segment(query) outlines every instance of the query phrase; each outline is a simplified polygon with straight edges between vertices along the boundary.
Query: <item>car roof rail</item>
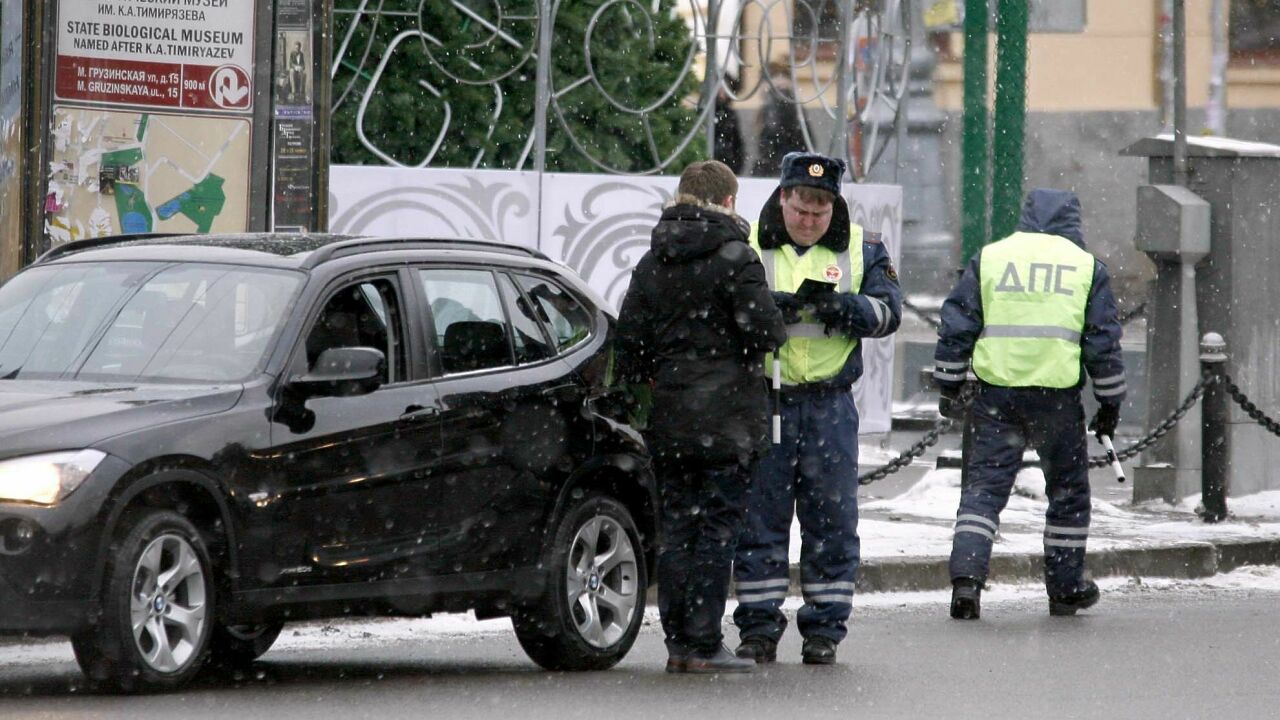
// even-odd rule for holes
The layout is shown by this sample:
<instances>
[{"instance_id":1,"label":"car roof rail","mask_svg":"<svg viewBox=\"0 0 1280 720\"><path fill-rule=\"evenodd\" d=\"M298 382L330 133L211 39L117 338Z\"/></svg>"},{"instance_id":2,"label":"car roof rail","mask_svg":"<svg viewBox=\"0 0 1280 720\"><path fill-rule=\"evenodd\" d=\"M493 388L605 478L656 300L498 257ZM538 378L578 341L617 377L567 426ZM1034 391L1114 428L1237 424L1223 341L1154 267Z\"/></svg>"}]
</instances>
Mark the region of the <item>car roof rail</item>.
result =
<instances>
[{"instance_id":1,"label":"car roof rail","mask_svg":"<svg viewBox=\"0 0 1280 720\"><path fill-rule=\"evenodd\" d=\"M512 254L523 255L541 260L551 260L548 256L536 249L498 241L461 238L384 237L360 237L327 244L316 249L309 255L304 263L304 268L313 268L336 257L351 254L343 251L370 251L380 249L397 249L416 246L438 249L464 249L471 248L503 251Z\"/></svg>"},{"instance_id":2,"label":"car roof rail","mask_svg":"<svg viewBox=\"0 0 1280 720\"><path fill-rule=\"evenodd\" d=\"M32 265L38 264L86 250L137 240L183 236L185 233L165 233L145 232L143 233L129 233L76 240L62 243L52 247L36 258Z\"/></svg>"}]
</instances>

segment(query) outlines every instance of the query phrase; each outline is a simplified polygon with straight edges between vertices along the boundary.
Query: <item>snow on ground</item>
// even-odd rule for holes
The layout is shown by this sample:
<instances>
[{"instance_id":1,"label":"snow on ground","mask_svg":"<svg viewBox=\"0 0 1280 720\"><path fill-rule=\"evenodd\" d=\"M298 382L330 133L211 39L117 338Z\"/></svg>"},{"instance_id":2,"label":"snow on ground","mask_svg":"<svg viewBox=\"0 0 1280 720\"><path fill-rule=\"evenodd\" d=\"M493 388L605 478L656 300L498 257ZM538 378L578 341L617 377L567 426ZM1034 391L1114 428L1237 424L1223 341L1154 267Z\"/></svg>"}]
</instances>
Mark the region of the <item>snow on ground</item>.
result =
<instances>
[{"instance_id":1,"label":"snow on ground","mask_svg":"<svg viewBox=\"0 0 1280 720\"><path fill-rule=\"evenodd\" d=\"M420 642L428 638L490 635L512 632L508 619L479 620L468 614L442 614L426 619L371 619L323 621L288 625L266 659L294 653L330 650L353 650L381 645ZM1205 593L1232 592L1280 592L1280 566L1246 566L1232 572L1202 579L1152 579L1100 578L1098 582L1106 597L1155 591ZM0 651L0 667L75 662L70 643L46 640L5 646ZM906 607L936 606L944 614L950 598L950 591L866 593L855 595L854 624L859 610L882 610ZM983 591L983 605L989 607L1002 603L1044 599L1044 587L1038 583L1009 585L996 583ZM803 604L800 598L790 597L784 603L784 610L795 611ZM646 610L646 623L655 626L659 623L657 609L651 607ZM731 600L726 609L726 624L737 604Z\"/></svg>"},{"instance_id":2,"label":"snow on ground","mask_svg":"<svg viewBox=\"0 0 1280 720\"><path fill-rule=\"evenodd\" d=\"M1099 550L1199 542L1280 538L1280 490L1227 499L1231 517L1223 523L1204 524L1194 512L1200 496L1191 496L1175 507L1164 503L1118 504L1094 497L1089 548ZM862 502L859 528L863 558L934 557L949 555L954 521L960 495L960 469L932 469L908 490L892 498ZM993 552L1003 554L1041 553L1044 516L1047 505L1044 476L1038 468L1026 468L1019 473L1012 496L1001 516L1001 531ZM798 523L793 523L790 556L793 563L800 559L800 535Z\"/></svg>"}]
</instances>

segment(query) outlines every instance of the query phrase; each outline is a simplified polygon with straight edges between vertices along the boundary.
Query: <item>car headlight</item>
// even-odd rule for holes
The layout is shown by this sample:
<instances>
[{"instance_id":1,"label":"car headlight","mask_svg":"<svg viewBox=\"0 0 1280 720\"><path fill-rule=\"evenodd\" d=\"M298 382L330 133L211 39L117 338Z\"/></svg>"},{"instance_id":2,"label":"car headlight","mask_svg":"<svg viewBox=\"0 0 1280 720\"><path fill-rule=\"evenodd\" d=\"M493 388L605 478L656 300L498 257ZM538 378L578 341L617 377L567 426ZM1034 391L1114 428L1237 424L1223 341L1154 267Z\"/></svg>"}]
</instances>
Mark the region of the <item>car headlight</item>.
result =
<instances>
[{"instance_id":1,"label":"car headlight","mask_svg":"<svg viewBox=\"0 0 1280 720\"><path fill-rule=\"evenodd\" d=\"M0 501L16 501L47 505L53 505L68 495L80 485L106 456L103 452L91 449L60 452L16 458L0 462Z\"/></svg>"}]
</instances>

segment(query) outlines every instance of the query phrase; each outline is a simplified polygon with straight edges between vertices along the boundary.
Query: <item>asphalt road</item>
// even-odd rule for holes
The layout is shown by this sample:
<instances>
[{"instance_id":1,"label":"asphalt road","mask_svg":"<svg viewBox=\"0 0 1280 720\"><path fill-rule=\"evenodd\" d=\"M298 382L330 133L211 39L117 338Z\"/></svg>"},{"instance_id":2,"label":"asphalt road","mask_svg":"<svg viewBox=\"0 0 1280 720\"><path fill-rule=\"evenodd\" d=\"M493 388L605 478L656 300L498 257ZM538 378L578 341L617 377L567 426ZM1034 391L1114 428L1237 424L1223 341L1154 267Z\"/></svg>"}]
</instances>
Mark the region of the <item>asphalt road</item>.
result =
<instances>
[{"instance_id":1,"label":"asphalt road","mask_svg":"<svg viewBox=\"0 0 1280 720\"><path fill-rule=\"evenodd\" d=\"M31 647L0 646L0 718L164 718L324 719L389 718L737 718L1140 718L1276 718L1280 708L1280 592L1189 587L1156 590L1133 586L1104 596L1104 602L1087 616L1051 619L1041 598L985 603L983 620L965 624L946 619L942 593L932 593L930 603L861 608L837 666L816 668L799 664L799 639L790 632L780 648L781 662L749 676L669 676L662 671L665 656L657 626L646 627L632 653L615 670L590 674L546 673L531 665L509 633L439 635L298 646L273 651L242 676L207 676L179 694L137 697L89 695L64 645L35 648L47 657L37 662L21 662Z\"/></svg>"}]
</instances>

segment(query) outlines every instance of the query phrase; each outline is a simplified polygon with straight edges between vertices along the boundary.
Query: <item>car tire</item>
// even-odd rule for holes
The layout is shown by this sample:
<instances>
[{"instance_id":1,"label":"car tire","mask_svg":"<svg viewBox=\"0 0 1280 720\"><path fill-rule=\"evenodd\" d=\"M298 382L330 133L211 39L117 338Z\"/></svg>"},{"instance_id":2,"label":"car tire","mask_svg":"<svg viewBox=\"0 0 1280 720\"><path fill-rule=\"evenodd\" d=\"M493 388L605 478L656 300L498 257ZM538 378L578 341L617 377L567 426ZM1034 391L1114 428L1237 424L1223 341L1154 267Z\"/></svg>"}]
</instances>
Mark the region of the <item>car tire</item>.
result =
<instances>
[{"instance_id":1,"label":"car tire","mask_svg":"<svg viewBox=\"0 0 1280 720\"><path fill-rule=\"evenodd\" d=\"M518 608L511 618L518 639L529 658L547 670L591 671L608 669L620 661L632 647L643 621L647 584L645 558L636 526L628 510L614 499L600 495L588 495L570 505L558 523L546 561L545 590L539 602Z\"/></svg>"},{"instance_id":2,"label":"car tire","mask_svg":"<svg viewBox=\"0 0 1280 720\"><path fill-rule=\"evenodd\" d=\"M240 667L248 665L270 650L283 628L284 622L275 621L266 623L230 625L219 623L214 627L210 653L210 663L222 667Z\"/></svg>"},{"instance_id":3,"label":"car tire","mask_svg":"<svg viewBox=\"0 0 1280 720\"><path fill-rule=\"evenodd\" d=\"M198 529L182 515L168 510L152 510L127 517L122 534L109 547L101 600L101 614L95 625L71 638L77 662L92 682L102 687L127 692L177 689L197 674L208 658L215 621L216 581L206 542Z\"/></svg>"}]
</instances>

